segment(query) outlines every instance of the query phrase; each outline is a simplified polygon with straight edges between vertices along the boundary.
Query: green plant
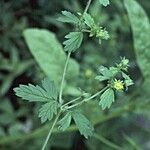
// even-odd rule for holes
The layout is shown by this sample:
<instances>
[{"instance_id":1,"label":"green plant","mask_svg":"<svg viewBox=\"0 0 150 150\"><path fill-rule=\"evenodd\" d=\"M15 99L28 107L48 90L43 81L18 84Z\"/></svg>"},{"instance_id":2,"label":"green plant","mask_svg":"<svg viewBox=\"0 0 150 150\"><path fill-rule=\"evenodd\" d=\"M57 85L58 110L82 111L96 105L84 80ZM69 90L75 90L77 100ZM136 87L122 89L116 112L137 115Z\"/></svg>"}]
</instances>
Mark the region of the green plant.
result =
<instances>
[{"instance_id":1,"label":"green plant","mask_svg":"<svg viewBox=\"0 0 150 150\"><path fill-rule=\"evenodd\" d=\"M27 85L21 85L14 89L17 96L23 98L21 99L27 100L31 102L39 102L44 103L39 110L39 117L41 118L41 122L43 123L54 118L52 125L45 141L43 145L42 150L44 150L46 146L51 135L53 129L56 124L58 124L58 128L63 131L67 129L70 125L73 119L81 134L86 138L93 135L94 128L89 120L80 112L79 106L90 101L99 96L99 104L103 110L110 107L115 100L115 92L126 90L129 86L133 84L132 79L127 75L129 64L129 60L125 58L121 58L120 63L116 64L112 67L106 68L108 67L101 66L99 69L99 74L94 78L100 82L106 81L106 86L93 95L89 93L82 91L79 96L73 99L67 101L67 100L63 98L63 92L65 84L65 78L67 73L67 69L70 59L71 53L75 52L81 45L83 38L84 33L88 33L90 37L94 37L98 38L100 44L102 40L109 39L108 31L104 28L96 24L92 16L87 13L89 7L91 3L91 0L89 0L83 13L84 14L78 13L75 15L70 12L66 11L62 11L62 16L59 17L58 20L65 23L69 23L75 25L75 31L71 32L65 36L66 40L63 42L64 46L64 49L68 54L65 62L60 86L59 87L60 79L56 81L52 81L46 78L42 81L41 86L29 84ZM29 38L28 34L32 30L28 30L24 32L27 43L33 38ZM100 3L105 6L109 5L109 0L100 0ZM31 49L35 47L37 43L31 43L33 44L28 44ZM50 34L46 31L42 31L43 34L49 36ZM38 29L31 29L37 34L38 34ZM56 75L51 73L49 75L54 77ZM39 54L34 57L40 57L40 52ZM72 67L74 66L72 62ZM40 64L47 66L45 64Z\"/></svg>"}]
</instances>

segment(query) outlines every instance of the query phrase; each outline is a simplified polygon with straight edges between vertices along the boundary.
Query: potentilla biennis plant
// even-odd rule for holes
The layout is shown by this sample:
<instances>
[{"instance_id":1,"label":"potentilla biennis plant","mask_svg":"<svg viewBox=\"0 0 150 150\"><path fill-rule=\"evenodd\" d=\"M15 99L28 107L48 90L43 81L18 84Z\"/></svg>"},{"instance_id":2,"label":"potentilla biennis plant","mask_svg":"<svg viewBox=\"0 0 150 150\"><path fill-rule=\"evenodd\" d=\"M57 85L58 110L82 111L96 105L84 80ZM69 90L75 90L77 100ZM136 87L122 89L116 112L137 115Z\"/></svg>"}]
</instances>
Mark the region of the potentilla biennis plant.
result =
<instances>
[{"instance_id":1,"label":"potentilla biennis plant","mask_svg":"<svg viewBox=\"0 0 150 150\"><path fill-rule=\"evenodd\" d=\"M108 40L110 37L108 32L105 28L100 26L96 24L93 17L88 13L88 9L91 3L91 0L89 0L83 13L77 13L77 15L67 11L62 11L62 15L57 20L66 23L72 24L76 27L75 31L69 32L65 37L66 40L63 43L64 49L68 55L65 63L64 70L62 73L62 78L60 88L56 87L53 81L46 78L41 81L41 86L37 85L27 84L29 85L21 85L14 89L16 95L21 98L30 102L42 102L42 106L39 110L39 114L38 115L42 123L53 120L53 122L46 139L41 150L45 149L54 127L57 123L58 129L63 131L67 129L70 125L72 120L73 120L79 130L80 133L86 138L93 135L94 129L92 124L78 109L79 106L92 100L97 97L99 98L98 104L102 109L102 110L110 108L110 107L115 100L115 91L123 91L127 90L129 86L133 84L132 80L128 74L129 60L125 58L121 58L120 63L116 64L112 67L107 67L103 66L99 67L99 74L95 78L97 82L101 82L105 81L107 84L105 87L98 91L93 95L88 93L83 92L79 97L70 100L66 102L66 100L62 98L63 94L64 83L66 74L67 68L71 53L72 53L79 49L82 43L84 34L85 33L89 34L89 37L93 37L98 38L100 44L104 40ZM100 0L100 4L106 6L109 4L109 0Z\"/></svg>"}]
</instances>

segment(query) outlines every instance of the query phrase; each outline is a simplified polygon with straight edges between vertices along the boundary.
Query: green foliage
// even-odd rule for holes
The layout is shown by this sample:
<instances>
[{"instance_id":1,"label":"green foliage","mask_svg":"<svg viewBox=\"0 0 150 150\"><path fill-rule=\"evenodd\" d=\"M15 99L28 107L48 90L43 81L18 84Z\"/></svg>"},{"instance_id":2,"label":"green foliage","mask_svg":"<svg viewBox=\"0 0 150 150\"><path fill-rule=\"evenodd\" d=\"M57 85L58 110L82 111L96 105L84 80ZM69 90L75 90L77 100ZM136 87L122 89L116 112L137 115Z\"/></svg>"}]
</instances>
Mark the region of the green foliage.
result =
<instances>
[{"instance_id":1,"label":"green foliage","mask_svg":"<svg viewBox=\"0 0 150 150\"><path fill-rule=\"evenodd\" d=\"M50 121L53 117L53 116L57 114L58 105L57 101L49 101L49 102L43 105L42 106L39 110L39 117L41 118L41 122L43 123L47 121L48 119Z\"/></svg>"},{"instance_id":2,"label":"green foliage","mask_svg":"<svg viewBox=\"0 0 150 150\"><path fill-rule=\"evenodd\" d=\"M31 84L25 85L20 85L19 87L15 88L14 87L15 94L19 97L20 97L25 100L27 100L31 102L35 101L44 102L48 102L52 100L56 100L57 98L57 94L58 96L56 88L53 82L48 80L49 79L44 79L42 82L42 87L41 87L37 85L35 86Z\"/></svg>"},{"instance_id":3,"label":"green foliage","mask_svg":"<svg viewBox=\"0 0 150 150\"><path fill-rule=\"evenodd\" d=\"M100 5L101 4L106 7L106 6L110 4L109 0L98 0L100 1Z\"/></svg>"},{"instance_id":4,"label":"green foliage","mask_svg":"<svg viewBox=\"0 0 150 150\"><path fill-rule=\"evenodd\" d=\"M46 92L49 98L50 96L51 98L52 99L57 100L58 92L55 86L53 81L51 81L47 78L46 78L42 80L42 85Z\"/></svg>"},{"instance_id":5,"label":"green foliage","mask_svg":"<svg viewBox=\"0 0 150 150\"><path fill-rule=\"evenodd\" d=\"M25 85L21 85L18 87L14 89L15 93L18 97L20 97L25 100L27 100L31 102L47 102L46 104L42 105L42 106L39 110L39 117L41 118L41 122L43 123L47 121L47 120L51 120L53 117L55 113L55 115L57 114L58 104L57 99L58 93L53 81L51 81L47 78L46 78L42 80L42 87L41 87L37 85L35 86L31 84Z\"/></svg>"},{"instance_id":6,"label":"green foliage","mask_svg":"<svg viewBox=\"0 0 150 150\"><path fill-rule=\"evenodd\" d=\"M110 88L108 89L100 96L100 99L99 106L100 104L103 110L107 108L110 108L111 105L114 101L114 93L113 89Z\"/></svg>"},{"instance_id":7,"label":"green foliage","mask_svg":"<svg viewBox=\"0 0 150 150\"><path fill-rule=\"evenodd\" d=\"M83 16L85 24L90 28L92 28L95 24L94 20L91 16L91 15L87 13L86 12Z\"/></svg>"},{"instance_id":8,"label":"green foliage","mask_svg":"<svg viewBox=\"0 0 150 150\"><path fill-rule=\"evenodd\" d=\"M95 22L91 15L86 12L85 11L83 15L80 14L81 16L80 20L75 16L69 12L65 11L63 11L63 15L66 15L57 19L60 21L65 22L78 23L78 25L76 25L76 30L78 31L72 32L71 32L64 37L67 39L67 40L63 42L65 51L73 52L79 48L82 42L83 38L83 32L89 32L89 36L91 37L94 36L98 38L100 43L102 39L106 40L110 38L109 37L108 31L107 31L101 27L97 26ZM71 20L71 15L72 17L73 20ZM90 30L87 29L91 28L90 29Z\"/></svg>"},{"instance_id":9,"label":"green foliage","mask_svg":"<svg viewBox=\"0 0 150 150\"><path fill-rule=\"evenodd\" d=\"M141 149L148 149L149 129L149 80L149 52L147 51L149 47L149 27L149 22L148 17L145 12L149 13L149 0L140 1L138 0L126 1L130 10L128 11L129 19L124 10L123 1L119 0L113 1L107 10L101 5L106 6L112 1L104 0L92 0L88 11L83 14L79 12L84 12L83 7L87 2L76 0L78 1L42 0L37 0L33 6L32 1L17 1L13 2L9 1L0 1L0 8L1 12L0 17L0 100L0 149L6 150L9 149L14 150L19 149L24 150L29 149L36 150L40 148L43 143L43 138L51 127L53 128L51 137L47 144L47 149L72 149L77 142L83 137L76 136L76 132L78 128L73 118L74 110L80 108L95 127L96 133L91 137L82 144L76 145L76 149L85 148L90 150L105 149L137 149L139 144ZM73 32L81 32L85 38L81 48L79 47L77 53L70 54L74 60L69 61L62 90L62 103L58 103L59 99L59 94L64 65L67 57L61 45L55 37L55 33L60 41L64 41L64 36ZM41 94L41 90L48 98L48 100L33 104L18 100L22 98L15 97L12 89L22 83L30 89L27 83L37 83L46 76L54 81L58 91L52 86L53 82L46 84L49 82L46 78L41 82L41 86L32 85L31 87L38 88L36 94ZM114 90L117 105L104 112L98 104L96 99L101 97L109 89ZM129 59L122 58L121 62L109 67L114 62L118 61L120 55L124 55ZM56 18L58 13L61 9L70 11L63 11L58 20L67 24L60 23ZM36 114L38 113L42 123L51 120L45 125L41 126ZM129 74L131 74L135 85L127 92L128 86L134 84ZM104 105L108 106L112 99L103 101ZM26 44L22 39L21 34L25 28L24 35ZM123 136L125 131L130 140L128 140ZM110 38L100 45L97 40L101 41ZM131 38L130 22L133 33ZM80 123L87 127L83 122L81 118ZM103 65L97 72L97 67ZM143 80L147 84L140 84ZM29 48L30 51L27 50L26 43ZM133 50L133 39L135 49ZM145 123L141 124L141 119ZM79 72L79 63L80 65L80 75ZM120 135L120 129L123 129ZM35 26L35 30L31 27ZM20 143L16 143L19 139ZM97 80L94 80L95 75ZM111 123L111 128L108 129ZM66 41L71 39L69 37ZM29 53L31 52L34 57Z\"/></svg>"},{"instance_id":10,"label":"green foliage","mask_svg":"<svg viewBox=\"0 0 150 150\"><path fill-rule=\"evenodd\" d=\"M4 96L11 87L12 85L12 83L14 79L15 78L23 73L29 69L27 68L29 68L33 65L33 61L31 60L26 61L25 59L25 61L21 61L18 57L18 51L17 53L16 49L12 49L11 53L11 57L9 61L9 59L4 57L0 54L0 69L4 71L8 72L8 74L3 74L5 75L0 74L1 75L0 82L1 82L0 87L0 95L3 96Z\"/></svg>"},{"instance_id":11,"label":"green foliage","mask_svg":"<svg viewBox=\"0 0 150 150\"><path fill-rule=\"evenodd\" d=\"M123 72L122 71L122 75L125 80L124 82L127 89L128 86L130 86L134 84L132 79L126 74Z\"/></svg>"},{"instance_id":12,"label":"green foliage","mask_svg":"<svg viewBox=\"0 0 150 150\"><path fill-rule=\"evenodd\" d=\"M61 75L63 71L63 67L65 62L66 56L64 52L63 51L62 47L58 41L53 33L48 31L44 29L32 29L32 28L24 31L24 36L27 44L29 48L35 59L41 68L44 72L50 79L54 80L56 85L59 86L59 84L61 80ZM68 73L68 76L77 77L77 76L79 73L79 67L77 63L77 62L72 59L71 59L69 63L67 75ZM58 58L60 59L57 59Z\"/></svg>"},{"instance_id":13,"label":"green foliage","mask_svg":"<svg viewBox=\"0 0 150 150\"><path fill-rule=\"evenodd\" d=\"M135 140L130 137L126 135L124 135L125 140L131 145L134 149L139 150L141 149L139 145L134 141Z\"/></svg>"},{"instance_id":14,"label":"green foliage","mask_svg":"<svg viewBox=\"0 0 150 150\"><path fill-rule=\"evenodd\" d=\"M150 50L149 52L150 46L150 41L149 43L150 35L150 26L149 19L144 10L135 0L124 0L125 7L126 7L131 24L132 29L133 33L134 42L134 46L137 59L137 61L145 79L145 80L149 81L150 79L150 72L148 69L150 65ZM140 20L139 18L140 16Z\"/></svg>"},{"instance_id":15,"label":"green foliage","mask_svg":"<svg viewBox=\"0 0 150 150\"><path fill-rule=\"evenodd\" d=\"M129 66L129 60L125 58L121 58L121 59L120 63L116 63L116 65L112 67L106 68L108 67L101 66L99 69L99 71L100 75L96 76L95 79L101 81L99 82L106 81L108 82L108 86L116 90L123 90L125 85L126 90L127 90L129 86L133 85L133 82L129 75L126 74L127 71ZM117 79L119 75L120 79L118 81ZM121 79L123 78L124 80Z\"/></svg>"},{"instance_id":16,"label":"green foliage","mask_svg":"<svg viewBox=\"0 0 150 150\"><path fill-rule=\"evenodd\" d=\"M91 15L87 13L84 13L83 17L85 25L87 25L87 27L91 29L90 30L89 32L90 32L89 36L92 37L94 36L98 38L100 43L101 43L102 38L103 39L106 40L110 39L109 38L108 30L107 32L105 28L104 30L103 28L98 26L95 22Z\"/></svg>"},{"instance_id":17,"label":"green foliage","mask_svg":"<svg viewBox=\"0 0 150 150\"><path fill-rule=\"evenodd\" d=\"M95 77L97 78L94 78L100 81L102 81L107 80L113 77L114 75L111 70L106 67L102 66L99 68L99 71L101 75Z\"/></svg>"},{"instance_id":18,"label":"green foliage","mask_svg":"<svg viewBox=\"0 0 150 150\"><path fill-rule=\"evenodd\" d=\"M66 23L69 23L78 24L80 20L77 18L79 17L77 17L73 14L70 12L66 11L62 11L62 16L59 17L58 20L59 21Z\"/></svg>"},{"instance_id":19,"label":"green foliage","mask_svg":"<svg viewBox=\"0 0 150 150\"><path fill-rule=\"evenodd\" d=\"M59 126L58 128L63 131L64 131L70 126L71 120L72 117L70 112L67 112L63 118L58 122Z\"/></svg>"},{"instance_id":20,"label":"green foliage","mask_svg":"<svg viewBox=\"0 0 150 150\"><path fill-rule=\"evenodd\" d=\"M91 123L84 115L77 111L74 111L72 114L73 120L74 118L75 123L77 126L79 130L81 135L84 135L85 138L88 138L88 136L92 136L93 134L94 129Z\"/></svg>"},{"instance_id":21,"label":"green foliage","mask_svg":"<svg viewBox=\"0 0 150 150\"><path fill-rule=\"evenodd\" d=\"M83 38L83 33L81 32L70 32L69 34L64 37L67 39L67 40L62 43L66 46L64 48L65 50L66 51L73 52L79 48L82 42Z\"/></svg>"}]
</instances>

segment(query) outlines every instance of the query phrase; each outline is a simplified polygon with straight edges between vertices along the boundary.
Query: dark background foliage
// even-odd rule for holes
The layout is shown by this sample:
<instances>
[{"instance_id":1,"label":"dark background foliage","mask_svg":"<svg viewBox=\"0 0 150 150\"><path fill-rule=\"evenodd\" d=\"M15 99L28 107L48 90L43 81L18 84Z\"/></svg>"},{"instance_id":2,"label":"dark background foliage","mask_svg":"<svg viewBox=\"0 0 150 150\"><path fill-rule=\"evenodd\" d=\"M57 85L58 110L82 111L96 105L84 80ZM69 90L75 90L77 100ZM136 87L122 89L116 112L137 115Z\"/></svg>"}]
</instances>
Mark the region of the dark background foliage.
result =
<instances>
[{"instance_id":1,"label":"dark background foliage","mask_svg":"<svg viewBox=\"0 0 150 150\"><path fill-rule=\"evenodd\" d=\"M116 95L117 99L116 103L112 107L110 111L102 112L94 102L83 106L88 117L97 122L95 129L99 136L99 138L95 138L93 137L87 140L80 136L78 132L72 128L63 133L57 132L53 135L52 140L49 144L49 148L56 150L87 150L85 149L96 150L100 149L105 150L113 149L112 144L110 147L108 140L126 150L141 149L147 150L150 149L150 117L149 110L150 106L149 99L149 85L146 84L142 86L145 79L138 64L133 44L133 35L131 30L130 23L125 7L122 0L111 1L111 5L105 8L97 4L98 0L94 0L89 11L98 23L106 28L110 34L110 39L99 45L98 41L90 38L86 36L81 48L71 56L80 64L80 74L78 79L73 82L86 91L91 93L95 92L97 87L101 88L104 85L98 83L94 79L97 72L97 68L101 65L110 66L120 60L120 56L124 56L130 60L130 68L129 73L134 81L136 83L125 93L120 93ZM45 28L55 33L59 41L63 43L64 36L74 28L72 26L60 23L56 19L62 10L69 10L72 12L83 12L87 0L21 0L1 0L0 3L0 150L35 150L40 149L43 141L46 135L49 124L41 126L39 118L37 118L37 111L39 107L37 104L30 104L20 100L14 95L13 88L21 84L34 83L38 83L45 75L34 59L27 47L23 38L22 33L24 29L31 27ZM150 4L149 0L138 0L139 4L143 7L149 18L150 16ZM72 95L76 94L74 90L71 90Z\"/></svg>"}]
</instances>

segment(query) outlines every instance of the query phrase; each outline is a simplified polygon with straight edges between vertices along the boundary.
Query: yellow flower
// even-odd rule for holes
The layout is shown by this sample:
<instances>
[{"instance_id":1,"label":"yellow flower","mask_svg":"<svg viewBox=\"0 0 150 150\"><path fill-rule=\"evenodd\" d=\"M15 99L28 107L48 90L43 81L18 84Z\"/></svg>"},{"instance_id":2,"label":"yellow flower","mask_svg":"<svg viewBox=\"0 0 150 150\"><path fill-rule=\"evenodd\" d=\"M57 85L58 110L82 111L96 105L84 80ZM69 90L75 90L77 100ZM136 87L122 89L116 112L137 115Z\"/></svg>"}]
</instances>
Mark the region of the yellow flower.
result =
<instances>
[{"instance_id":1,"label":"yellow flower","mask_svg":"<svg viewBox=\"0 0 150 150\"><path fill-rule=\"evenodd\" d=\"M117 90L123 90L124 89L124 85L123 81L117 80L115 79L113 87Z\"/></svg>"}]
</instances>

